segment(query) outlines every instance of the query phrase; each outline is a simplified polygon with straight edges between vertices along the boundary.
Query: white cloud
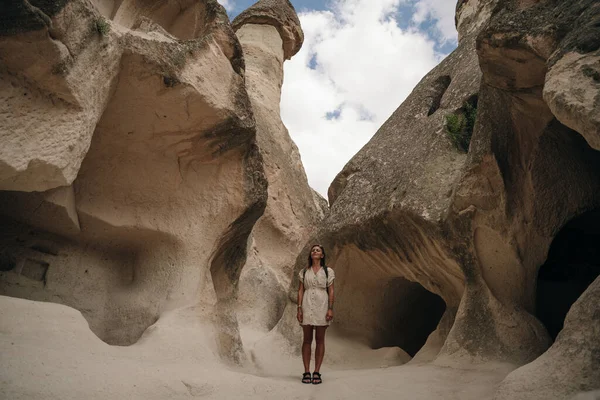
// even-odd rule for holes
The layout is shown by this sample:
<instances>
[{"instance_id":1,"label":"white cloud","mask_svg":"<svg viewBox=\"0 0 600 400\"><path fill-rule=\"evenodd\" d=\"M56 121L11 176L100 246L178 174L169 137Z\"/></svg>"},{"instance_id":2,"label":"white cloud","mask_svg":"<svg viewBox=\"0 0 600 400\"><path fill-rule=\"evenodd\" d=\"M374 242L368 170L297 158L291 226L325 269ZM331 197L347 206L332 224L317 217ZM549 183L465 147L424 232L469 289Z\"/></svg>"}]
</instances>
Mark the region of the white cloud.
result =
<instances>
[{"instance_id":1,"label":"white cloud","mask_svg":"<svg viewBox=\"0 0 600 400\"><path fill-rule=\"evenodd\" d=\"M381 125L409 94L418 81L440 61L441 55L434 52L435 44L422 32L400 29L395 18L399 5L406 0L335 0L330 11L310 12L299 14L305 36L304 45L299 53L286 64L281 106L282 119L299 148L310 185L325 196L330 183L352 156L366 144Z\"/></svg>"},{"instance_id":2,"label":"white cloud","mask_svg":"<svg viewBox=\"0 0 600 400\"><path fill-rule=\"evenodd\" d=\"M234 0L216 0L229 12L234 10L235 4Z\"/></svg>"},{"instance_id":3,"label":"white cloud","mask_svg":"<svg viewBox=\"0 0 600 400\"><path fill-rule=\"evenodd\" d=\"M412 19L414 23L421 23L429 19L436 20L436 26L440 33L443 39L449 41L457 39L457 34L455 26L455 13L456 1L442 0L418 0L415 5L415 12Z\"/></svg>"}]
</instances>

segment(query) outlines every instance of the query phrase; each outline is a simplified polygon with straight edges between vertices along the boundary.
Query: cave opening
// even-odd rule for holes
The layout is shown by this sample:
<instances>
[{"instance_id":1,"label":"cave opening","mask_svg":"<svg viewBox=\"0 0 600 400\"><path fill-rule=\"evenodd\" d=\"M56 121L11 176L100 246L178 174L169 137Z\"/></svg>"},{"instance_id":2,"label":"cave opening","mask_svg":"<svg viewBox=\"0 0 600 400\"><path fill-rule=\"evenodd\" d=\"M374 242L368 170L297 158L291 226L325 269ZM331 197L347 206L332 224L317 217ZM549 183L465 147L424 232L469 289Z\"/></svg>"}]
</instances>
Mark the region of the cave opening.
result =
<instances>
[{"instance_id":1,"label":"cave opening","mask_svg":"<svg viewBox=\"0 0 600 400\"><path fill-rule=\"evenodd\" d=\"M412 357L418 352L425 343L430 334L436 329L446 309L446 305L441 297L428 291L420 284L400 277L389 280L383 290L379 328L373 337L372 344L373 349L396 346L401 348Z\"/></svg>"},{"instance_id":2,"label":"cave opening","mask_svg":"<svg viewBox=\"0 0 600 400\"><path fill-rule=\"evenodd\" d=\"M536 316L543 323L554 341L562 329L566 315L573 304L587 288L600 275L600 208L583 214L575 218L565 225L555 238L551 244L546 262L540 267L537 280L536 303Z\"/></svg>"},{"instance_id":3,"label":"cave opening","mask_svg":"<svg viewBox=\"0 0 600 400\"><path fill-rule=\"evenodd\" d=\"M431 95L431 104L427 115L430 116L434 114L439 108L441 104L441 101L451 82L451 76L445 75L437 78L430 89Z\"/></svg>"}]
</instances>

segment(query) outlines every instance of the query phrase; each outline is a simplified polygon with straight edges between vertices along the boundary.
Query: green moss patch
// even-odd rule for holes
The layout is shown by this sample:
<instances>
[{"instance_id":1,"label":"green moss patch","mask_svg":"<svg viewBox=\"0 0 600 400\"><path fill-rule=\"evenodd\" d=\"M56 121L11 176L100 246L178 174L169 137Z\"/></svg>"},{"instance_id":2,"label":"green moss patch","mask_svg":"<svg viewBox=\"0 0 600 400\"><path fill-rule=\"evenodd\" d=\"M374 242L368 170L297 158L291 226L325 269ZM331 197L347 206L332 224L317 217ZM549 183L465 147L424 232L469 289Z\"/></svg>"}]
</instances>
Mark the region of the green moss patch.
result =
<instances>
[{"instance_id":1,"label":"green moss patch","mask_svg":"<svg viewBox=\"0 0 600 400\"><path fill-rule=\"evenodd\" d=\"M469 146L473 132L477 115L477 96L475 95L466 101L460 109L453 113L446 115L446 133L451 142L459 151L468 152Z\"/></svg>"},{"instance_id":2,"label":"green moss patch","mask_svg":"<svg viewBox=\"0 0 600 400\"><path fill-rule=\"evenodd\" d=\"M105 36L110 32L111 27L108 21L102 17L98 17L94 22L93 28L97 31L100 35Z\"/></svg>"}]
</instances>

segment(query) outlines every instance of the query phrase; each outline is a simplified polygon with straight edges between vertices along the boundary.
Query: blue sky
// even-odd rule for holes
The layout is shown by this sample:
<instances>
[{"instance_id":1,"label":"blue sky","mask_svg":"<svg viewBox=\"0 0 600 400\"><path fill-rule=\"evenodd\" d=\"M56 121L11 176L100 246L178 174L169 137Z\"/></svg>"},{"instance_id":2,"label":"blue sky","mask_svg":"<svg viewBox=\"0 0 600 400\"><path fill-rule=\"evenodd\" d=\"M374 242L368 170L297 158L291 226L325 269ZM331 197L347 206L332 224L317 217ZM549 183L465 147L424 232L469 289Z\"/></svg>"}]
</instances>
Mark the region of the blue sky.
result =
<instances>
[{"instance_id":1,"label":"blue sky","mask_svg":"<svg viewBox=\"0 0 600 400\"><path fill-rule=\"evenodd\" d=\"M323 10L327 9L328 0L293 0L292 3L298 13L303 12L308 10L312 11L317 10ZM257 1L251 0L234 0L231 8L229 8L228 12L231 18L233 18L242 11L249 7Z\"/></svg>"},{"instance_id":2,"label":"blue sky","mask_svg":"<svg viewBox=\"0 0 600 400\"><path fill-rule=\"evenodd\" d=\"M292 0L301 22L305 35L305 41L299 53L284 64L284 79L281 102L281 117L300 152L310 185L325 197L330 183L352 156L358 152L426 74L457 46L457 35L454 26L454 0ZM231 19L253 4L254 0L218 0L226 8Z\"/></svg>"},{"instance_id":3,"label":"blue sky","mask_svg":"<svg viewBox=\"0 0 600 400\"><path fill-rule=\"evenodd\" d=\"M419 24L412 21L412 17L415 13L416 9L417 0L406 0L401 3L395 15L398 25L402 29L407 29L410 27L414 27L428 34L436 43L436 51L447 54L456 48L456 40L449 41L439 37L436 27L436 20L431 15ZM332 0L291 0L298 14L313 11L326 11L332 8ZM227 10L231 20L241 12L256 2L253 0L229 0L227 4L231 4ZM445 0L453 3L453 0Z\"/></svg>"}]
</instances>

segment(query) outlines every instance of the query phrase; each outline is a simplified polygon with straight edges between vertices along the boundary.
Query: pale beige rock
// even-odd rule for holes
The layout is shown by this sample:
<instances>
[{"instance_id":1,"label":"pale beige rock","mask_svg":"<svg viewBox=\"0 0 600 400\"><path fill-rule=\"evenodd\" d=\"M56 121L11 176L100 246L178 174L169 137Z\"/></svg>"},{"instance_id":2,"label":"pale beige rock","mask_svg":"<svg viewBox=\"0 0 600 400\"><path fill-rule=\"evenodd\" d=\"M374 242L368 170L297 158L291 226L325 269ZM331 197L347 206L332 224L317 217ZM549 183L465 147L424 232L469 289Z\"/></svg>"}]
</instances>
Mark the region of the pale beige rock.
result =
<instances>
[{"instance_id":1,"label":"pale beige rock","mask_svg":"<svg viewBox=\"0 0 600 400\"><path fill-rule=\"evenodd\" d=\"M110 29L100 32L96 24L101 21L99 11L88 1L72 0L58 10L46 8L52 33L69 49L67 62L54 72L51 66L61 60L33 50L38 42L24 47L21 55L13 60L11 48L37 34L42 44L50 40L47 30L2 35L1 54L15 78L3 74L2 85L9 85L12 91L36 92L32 100L17 99L25 108L38 110L42 120L23 113L21 125L33 124L44 135L23 135L17 118L4 133L21 141L30 136L31 152L11 150L17 161L57 148L50 158L71 176L61 181L27 168L7 179L15 190L41 190L68 183L77 176L69 190L35 193L0 192L3 217L2 244L3 270L0 277L0 293L62 303L81 309L94 333L110 344L134 344L149 325L153 324L165 310L203 300L217 314L218 340L212 350L228 361L243 362L244 357L231 298L235 298L240 271L245 262L248 237L253 226L265 208L267 194L262 161L255 144L255 122L245 87L241 48L228 22L224 9L213 0L187 3L181 10L168 1L124 2L109 13L110 2L100 4L105 15L117 15L121 9L128 11L117 21L104 20ZM86 135L74 138L64 126L77 127L84 123ZM73 141L78 146L72 155L60 150ZM61 87L44 77L55 72ZM32 68L20 71L26 61Z\"/></svg>"},{"instance_id":2,"label":"pale beige rock","mask_svg":"<svg viewBox=\"0 0 600 400\"><path fill-rule=\"evenodd\" d=\"M47 30L0 38L0 51L3 71L0 86L0 140L3 144L0 150L0 190L42 191L72 183L88 150L94 129L107 102L111 88L110 84L117 74L120 51L113 41L92 32L86 38L82 31L88 32L93 21L93 15L82 12L75 2L66 6L63 12L72 14L77 22L70 34L88 45L80 49L75 60L63 42L51 39Z\"/></svg>"},{"instance_id":3,"label":"pale beige rock","mask_svg":"<svg viewBox=\"0 0 600 400\"><path fill-rule=\"evenodd\" d=\"M600 297L600 278L597 278L581 296L571 308L565 320L565 324L556 341L549 350L534 361L514 371L503 380L493 400L518 399L529 400L546 399L550 400L570 398L580 391L600 390L600 339L600 318L598 308ZM581 395L574 398L594 398L591 394L587 396Z\"/></svg>"},{"instance_id":4,"label":"pale beige rock","mask_svg":"<svg viewBox=\"0 0 600 400\"><path fill-rule=\"evenodd\" d=\"M114 23L101 19L99 12L84 1L62 1L64 8L49 21L51 28L0 37L0 52L5 70L0 90L3 118L0 122L3 145L0 154L0 189L9 190L40 191L71 184L90 145L92 134L107 104L112 85L117 77L122 54L128 51L139 52L130 38L143 35L127 33L123 41L118 42L123 35L122 27L131 28L150 18L163 31L145 38L172 44L169 51L165 46L150 51L172 55L170 68L182 66L188 53L193 50L173 39L200 39L210 31L215 31L213 42L224 56L238 64L239 44L232 44L231 27L219 28L216 21L225 17L218 3L210 1L196 2L188 1L185 5L161 0L155 1L138 2L128 1L115 4L116 9L109 13L115 16ZM103 34L97 30L97 23L105 23L110 32ZM110 4L100 1L104 12ZM236 72L240 74L240 65L232 65ZM226 83L220 93L228 93ZM38 147L40 143L44 144L41 152ZM228 29L230 34L219 33Z\"/></svg>"},{"instance_id":5,"label":"pale beige rock","mask_svg":"<svg viewBox=\"0 0 600 400\"><path fill-rule=\"evenodd\" d=\"M276 28L282 40L283 55L286 60L289 59L298 52L302 45L304 39L304 35L298 17L292 4L289 0L260 0L238 15L233 22L233 28L237 31L242 25L253 24L269 25Z\"/></svg>"},{"instance_id":6,"label":"pale beige rock","mask_svg":"<svg viewBox=\"0 0 600 400\"><path fill-rule=\"evenodd\" d=\"M531 362L546 350L552 342L543 325L534 317L537 273L546 258L553 239L565 224L580 213L600 207L600 156L575 132L558 122L542 96L546 73L553 63L574 48L591 49L597 41L593 34L598 9L591 0L581 0L575 4L556 2L459 2L457 16L462 34L458 49L427 75L366 146L340 172L329 189L331 211L310 243L317 241L330 250L331 265L336 271L336 325L370 344L382 328L378 317L385 314L386 287L392 279L403 278L419 283L424 289L441 297L450 311L414 363L431 360L437 365L483 368L503 364L508 369ZM477 119L466 157L452 148L445 132L445 117L452 113L466 113L465 101L477 106ZM287 310L276 329L283 335L292 335L294 320ZM428 316L437 321L443 314L427 311L412 320L411 328ZM408 302L414 294L397 290L396 297ZM297 256L296 271L303 267L303 257ZM290 287L290 296L294 299L295 283Z\"/></svg>"},{"instance_id":7,"label":"pale beige rock","mask_svg":"<svg viewBox=\"0 0 600 400\"><path fill-rule=\"evenodd\" d=\"M72 185L67 187L62 187L46 192L44 200L49 203L61 209L62 217L72 225L73 229L80 230L80 226L76 209L74 192Z\"/></svg>"},{"instance_id":8,"label":"pale beige rock","mask_svg":"<svg viewBox=\"0 0 600 400\"><path fill-rule=\"evenodd\" d=\"M407 99L382 127L374 137L349 163L338 175L329 189L330 212L321 225L318 233L306 245L298 257L295 266L296 271L304 267L310 244L317 242L323 244L328 252L330 266L336 271L336 294L335 325L344 331L358 337L370 346L405 345L408 353L415 356L444 313L444 304L451 309L458 307L464 286L464 279L459 265L449 251L439 224L450 205L453 185L460 176L467 155L454 149L443 129L446 114L460 110L466 101L476 94L479 84L479 70L474 52L473 37L462 41L459 48L422 80ZM292 317L278 324L278 331L285 335L289 333L294 322ZM403 313L406 304L422 304L425 312ZM440 350L441 344L433 341L429 345L431 353ZM290 297L295 298L297 280L290 287ZM404 326L411 326L411 330L403 331ZM434 358L432 353L422 359ZM402 281L417 282L410 285Z\"/></svg>"},{"instance_id":9,"label":"pale beige rock","mask_svg":"<svg viewBox=\"0 0 600 400\"><path fill-rule=\"evenodd\" d=\"M567 53L551 67L547 74L544 89L544 99L557 119L567 126L581 134L592 148L600 151L600 51L595 53L581 54L574 52Z\"/></svg>"},{"instance_id":10,"label":"pale beige rock","mask_svg":"<svg viewBox=\"0 0 600 400\"><path fill-rule=\"evenodd\" d=\"M5 104L27 110L20 125L13 123L9 143L29 151L7 153L1 171L18 192L1 192L0 293L71 305L82 312L59 305L0 297L0 398L53 398L303 398L362 398L464 399L567 398L582 390L598 389L597 279L570 311L565 327L552 347L543 326L533 317L537 273L558 230L582 211L600 207L600 155L586 144L593 136L593 85L586 85L584 69L569 72L564 66L593 59L597 10L593 1L559 2L524 0L508 2L460 1L458 6L459 48L425 78L364 149L340 173L330 188L331 213L306 182L297 151L280 121L279 104L283 61L298 51L302 34L293 8L287 0L262 0L235 22L239 42L216 1L75 1L43 4L36 10L24 1L8 12L27 16L18 27L4 17L0 35ZM299 384L301 331L295 316L296 277L314 240L324 244L337 275L335 321L329 332L324 370L326 385L307 387ZM78 148L73 160L66 154L58 135L32 130L52 151L39 168L35 145L16 133L39 109L41 125L58 118ZM454 149L443 131L447 114L466 112L465 101L474 104L477 95L478 119L467 154ZM576 92L586 94L573 111L560 101ZM110 31L99 36L99 14L110 20ZM35 95L30 101L15 98L22 88ZM584 125L578 133L562 124L574 120ZM132 346L109 346L90 333L87 326L105 342ZM574 79L573 92L561 79ZM88 37L90 25L98 32Z\"/></svg>"},{"instance_id":11,"label":"pale beige rock","mask_svg":"<svg viewBox=\"0 0 600 400\"><path fill-rule=\"evenodd\" d=\"M593 2L581 1L575 6L549 2L520 2L519 7L499 6L477 39L477 48L483 75L483 83L479 94L478 117L464 174L456 187L454 203L448 219L452 232L458 243L455 248L465 274L467 288L461 301L456 320L435 363L448 365L468 359L484 363L491 360L522 365L535 359L551 342L540 323L533 317L538 269L545 262L552 239L569 220L583 211L596 208L600 203L597 175L600 165L600 157L577 134L558 122L542 98L544 77L552 61L549 57L571 40L568 35L576 36L586 31L573 29L576 20L587 13L594 13ZM567 36L554 35L554 24L560 24ZM564 182L565 186L556 186L557 181Z\"/></svg>"},{"instance_id":12,"label":"pale beige rock","mask_svg":"<svg viewBox=\"0 0 600 400\"><path fill-rule=\"evenodd\" d=\"M495 7L499 1L497 0L458 0L455 19L458 36L459 41L468 36L472 36L478 33L489 20Z\"/></svg>"},{"instance_id":13,"label":"pale beige rock","mask_svg":"<svg viewBox=\"0 0 600 400\"><path fill-rule=\"evenodd\" d=\"M238 299L235 307L240 325L253 327L263 333L273 328L279 321L287 304L287 286L284 279L279 277L283 275L281 271L276 269L280 265L266 264L259 258L260 253L257 253L257 249L253 244L246 264L240 276Z\"/></svg>"},{"instance_id":14,"label":"pale beige rock","mask_svg":"<svg viewBox=\"0 0 600 400\"><path fill-rule=\"evenodd\" d=\"M272 3L271 17L260 24L255 23L254 14L259 3L240 15L233 23L243 48L246 68L246 85L257 124L257 145L264 161L265 174L268 182L268 199L265 211L252 230L250 255L240 278L238 314L243 322L257 329L269 330L277 324L287 303L287 292L290 282L293 265L297 255L324 215L323 205L308 184L298 151L281 120L280 111L281 87L283 83L283 61L294 54L285 49L287 39L279 28L284 25L303 36L293 8L284 0ZM294 46L298 48L302 43L300 39Z\"/></svg>"}]
</instances>

